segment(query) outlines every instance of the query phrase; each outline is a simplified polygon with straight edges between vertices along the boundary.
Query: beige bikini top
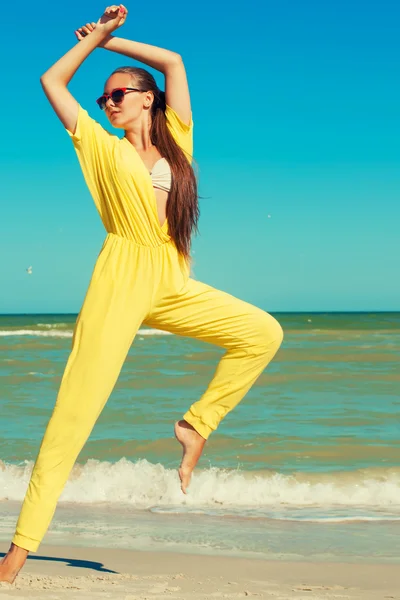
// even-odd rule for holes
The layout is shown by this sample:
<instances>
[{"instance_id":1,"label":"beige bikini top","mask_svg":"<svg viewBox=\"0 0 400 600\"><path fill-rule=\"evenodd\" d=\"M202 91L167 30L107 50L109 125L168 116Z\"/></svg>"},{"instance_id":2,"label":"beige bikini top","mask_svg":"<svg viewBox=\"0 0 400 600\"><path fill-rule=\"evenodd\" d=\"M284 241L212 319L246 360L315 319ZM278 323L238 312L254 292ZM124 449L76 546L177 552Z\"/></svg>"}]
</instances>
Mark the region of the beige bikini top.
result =
<instances>
[{"instance_id":1,"label":"beige bikini top","mask_svg":"<svg viewBox=\"0 0 400 600\"><path fill-rule=\"evenodd\" d=\"M172 180L172 176L170 166L168 162L165 158L160 158L155 164L150 174L152 181L154 187L165 191L170 192Z\"/></svg>"}]
</instances>

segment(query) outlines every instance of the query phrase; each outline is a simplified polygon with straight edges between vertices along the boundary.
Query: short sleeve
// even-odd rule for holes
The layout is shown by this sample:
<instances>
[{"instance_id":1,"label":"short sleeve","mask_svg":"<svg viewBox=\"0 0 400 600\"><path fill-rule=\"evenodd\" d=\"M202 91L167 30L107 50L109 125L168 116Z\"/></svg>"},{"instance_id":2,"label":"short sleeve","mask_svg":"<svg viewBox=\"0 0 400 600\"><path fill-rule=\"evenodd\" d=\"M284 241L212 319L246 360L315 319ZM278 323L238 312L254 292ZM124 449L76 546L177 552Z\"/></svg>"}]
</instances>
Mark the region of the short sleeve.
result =
<instances>
[{"instance_id":1,"label":"short sleeve","mask_svg":"<svg viewBox=\"0 0 400 600\"><path fill-rule=\"evenodd\" d=\"M167 105L166 107L165 114L168 128L177 143L185 153L189 161L192 162L193 152L193 121L191 117L190 124L184 123L173 109Z\"/></svg>"},{"instance_id":2,"label":"short sleeve","mask_svg":"<svg viewBox=\"0 0 400 600\"><path fill-rule=\"evenodd\" d=\"M89 116L88 112L79 105L77 122L75 134L68 130L66 130L71 138L87 185L101 216L103 217L104 201L104 194L108 191L104 188L112 175L113 169L113 160L115 144L118 138L105 130L99 123Z\"/></svg>"}]
</instances>

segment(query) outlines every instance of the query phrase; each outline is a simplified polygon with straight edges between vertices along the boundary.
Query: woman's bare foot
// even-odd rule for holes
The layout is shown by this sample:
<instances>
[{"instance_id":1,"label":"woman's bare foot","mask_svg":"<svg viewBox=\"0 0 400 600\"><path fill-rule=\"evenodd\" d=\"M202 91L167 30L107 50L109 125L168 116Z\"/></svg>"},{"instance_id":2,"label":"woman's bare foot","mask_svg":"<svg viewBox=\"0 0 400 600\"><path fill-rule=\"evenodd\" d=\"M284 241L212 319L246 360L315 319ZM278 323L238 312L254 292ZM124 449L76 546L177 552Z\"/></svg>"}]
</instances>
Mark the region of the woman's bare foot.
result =
<instances>
[{"instance_id":1,"label":"woman's bare foot","mask_svg":"<svg viewBox=\"0 0 400 600\"><path fill-rule=\"evenodd\" d=\"M183 448L183 455L180 467L178 471L181 482L181 486L182 492L186 494L186 489L190 482L192 472L198 461L202 453L206 440L188 423L184 420L181 420L175 424L175 436L181 444Z\"/></svg>"},{"instance_id":2,"label":"woman's bare foot","mask_svg":"<svg viewBox=\"0 0 400 600\"><path fill-rule=\"evenodd\" d=\"M28 555L28 551L13 544L11 546L7 554L0 562L0 582L4 582L13 583L20 570L25 563L26 559Z\"/></svg>"}]
</instances>

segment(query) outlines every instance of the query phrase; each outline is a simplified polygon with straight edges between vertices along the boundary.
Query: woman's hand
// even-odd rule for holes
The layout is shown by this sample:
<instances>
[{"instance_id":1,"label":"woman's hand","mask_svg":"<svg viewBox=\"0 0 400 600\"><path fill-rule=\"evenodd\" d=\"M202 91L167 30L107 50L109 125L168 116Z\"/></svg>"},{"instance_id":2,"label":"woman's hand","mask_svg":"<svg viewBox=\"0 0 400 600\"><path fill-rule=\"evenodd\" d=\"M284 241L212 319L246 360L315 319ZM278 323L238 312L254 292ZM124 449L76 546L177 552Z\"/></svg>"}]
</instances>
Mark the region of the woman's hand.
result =
<instances>
[{"instance_id":1,"label":"woman's hand","mask_svg":"<svg viewBox=\"0 0 400 600\"><path fill-rule=\"evenodd\" d=\"M79 42L85 37L86 37L96 29L104 33L108 34L106 39L99 45L103 46L112 37L111 33L124 24L128 13L128 10L122 5L112 5L114 6L107 7L104 13L97 23L93 22L89 23L79 28L74 32Z\"/></svg>"},{"instance_id":2,"label":"woman's hand","mask_svg":"<svg viewBox=\"0 0 400 600\"><path fill-rule=\"evenodd\" d=\"M93 23L86 23L86 25L79 28L75 31L75 34L78 40L79 41L80 41L85 37L91 33L96 27L96 22L91 22Z\"/></svg>"},{"instance_id":3,"label":"woman's hand","mask_svg":"<svg viewBox=\"0 0 400 600\"><path fill-rule=\"evenodd\" d=\"M104 13L97 22L96 27L105 33L110 34L125 23L128 11L124 5L120 4L119 6L115 5L106 8Z\"/></svg>"},{"instance_id":4,"label":"woman's hand","mask_svg":"<svg viewBox=\"0 0 400 600\"><path fill-rule=\"evenodd\" d=\"M89 23L75 31L76 38L80 41L95 29L109 35L114 31L125 23L128 12L125 6L121 5L115 5L107 7L104 13L100 18L97 23Z\"/></svg>"}]
</instances>

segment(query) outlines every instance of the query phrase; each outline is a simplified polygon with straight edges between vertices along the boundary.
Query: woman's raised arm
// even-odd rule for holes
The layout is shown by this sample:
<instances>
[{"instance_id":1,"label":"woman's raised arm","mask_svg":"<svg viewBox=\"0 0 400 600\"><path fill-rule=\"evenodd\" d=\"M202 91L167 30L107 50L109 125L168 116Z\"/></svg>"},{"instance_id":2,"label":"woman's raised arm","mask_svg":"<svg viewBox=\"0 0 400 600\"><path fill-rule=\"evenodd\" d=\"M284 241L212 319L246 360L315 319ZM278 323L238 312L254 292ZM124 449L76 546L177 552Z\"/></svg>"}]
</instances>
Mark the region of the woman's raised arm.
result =
<instances>
[{"instance_id":1,"label":"woman's raised arm","mask_svg":"<svg viewBox=\"0 0 400 600\"><path fill-rule=\"evenodd\" d=\"M166 103L176 112L183 122L189 124L191 119L191 107L189 89L184 65L180 55L172 51L155 46L112 36L111 35L99 45L103 48L126 56L143 63L163 73L165 77L165 87ZM78 39L83 41L87 36L90 40L91 35L95 34L98 27L97 23L88 23L75 32Z\"/></svg>"},{"instance_id":2,"label":"woman's raised arm","mask_svg":"<svg viewBox=\"0 0 400 600\"><path fill-rule=\"evenodd\" d=\"M83 62L91 53L94 49L104 42L111 33L125 22L127 14L127 10L121 5L118 7L112 7L114 10L107 9L97 23L94 35L89 37L80 44L75 46L70 50L42 75L40 80L45 93L54 110L61 121L66 128L73 133L75 132L78 114L78 103L66 87L77 70Z\"/></svg>"}]
</instances>

